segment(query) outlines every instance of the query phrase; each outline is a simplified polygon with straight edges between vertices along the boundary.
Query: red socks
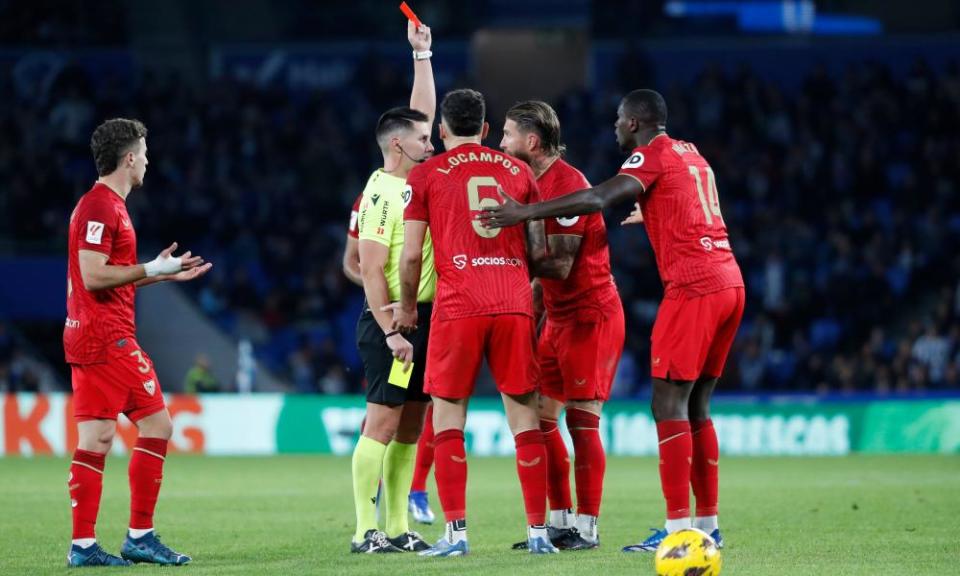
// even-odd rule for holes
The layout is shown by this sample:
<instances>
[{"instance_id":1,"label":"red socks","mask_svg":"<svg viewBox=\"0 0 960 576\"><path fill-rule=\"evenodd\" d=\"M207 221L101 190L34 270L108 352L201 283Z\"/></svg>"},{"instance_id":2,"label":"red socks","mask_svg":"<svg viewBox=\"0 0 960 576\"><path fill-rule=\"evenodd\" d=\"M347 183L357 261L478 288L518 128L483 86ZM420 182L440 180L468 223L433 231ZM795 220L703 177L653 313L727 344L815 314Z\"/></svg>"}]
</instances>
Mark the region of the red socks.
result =
<instances>
[{"instance_id":1,"label":"red socks","mask_svg":"<svg viewBox=\"0 0 960 576\"><path fill-rule=\"evenodd\" d=\"M577 409L568 409L566 417L567 425L573 439L575 454L575 473L578 514L599 516L605 470L606 459L599 432L600 417L588 411Z\"/></svg>"},{"instance_id":2,"label":"red socks","mask_svg":"<svg viewBox=\"0 0 960 576\"><path fill-rule=\"evenodd\" d=\"M161 484L163 464L167 450L167 440L152 438L139 438L133 450L129 466L129 478L131 494L131 509L130 528L145 529L153 527L153 515ZM68 483L70 492L73 517L73 539L95 538L95 527L102 491L102 479L106 455L78 449L75 453L70 468Z\"/></svg>"},{"instance_id":3,"label":"red socks","mask_svg":"<svg viewBox=\"0 0 960 576\"><path fill-rule=\"evenodd\" d=\"M73 524L73 539L95 538L95 528L102 492L102 477L105 464L105 454L76 449L69 471L68 484L71 500Z\"/></svg>"},{"instance_id":4,"label":"red socks","mask_svg":"<svg viewBox=\"0 0 960 576\"><path fill-rule=\"evenodd\" d=\"M542 525L546 523L547 460L547 451L545 447L543 434L539 429L523 431L515 436L517 469L523 495L528 525Z\"/></svg>"},{"instance_id":5,"label":"red socks","mask_svg":"<svg viewBox=\"0 0 960 576\"><path fill-rule=\"evenodd\" d=\"M691 481L696 501L696 517L716 516L718 512L718 471L719 451L716 433L712 420L692 421L692 440L693 456L691 472Z\"/></svg>"},{"instance_id":6,"label":"red socks","mask_svg":"<svg viewBox=\"0 0 960 576\"><path fill-rule=\"evenodd\" d=\"M451 522L465 518L467 470L464 435L463 431L455 429L448 429L436 434L434 440L435 462L436 466L435 473L439 497L447 522Z\"/></svg>"},{"instance_id":7,"label":"red socks","mask_svg":"<svg viewBox=\"0 0 960 576\"><path fill-rule=\"evenodd\" d=\"M668 520L688 518L690 514L689 505L690 482L693 450L689 420L665 420L657 422L660 462L659 467L662 487L667 509L666 516Z\"/></svg>"},{"instance_id":8,"label":"red socks","mask_svg":"<svg viewBox=\"0 0 960 576\"><path fill-rule=\"evenodd\" d=\"M547 456L547 493L550 510L564 510L572 508L570 485L569 477L570 463L568 452L556 420L540 419L540 429L543 435Z\"/></svg>"},{"instance_id":9,"label":"red socks","mask_svg":"<svg viewBox=\"0 0 960 576\"><path fill-rule=\"evenodd\" d=\"M465 518L467 470L464 437L463 430L449 429L436 434L434 439L436 468L435 473L440 501L444 511L446 521L451 522ZM542 434L538 429L519 433L515 438L517 457L517 468L523 495L529 525L545 525L546 515L546 463L547 457Z\"/></svg>"},{"instance_id":10,"label":"red socks","mask_svg":"<svg viewBox=\"0 0 960 576\"><path fill-rule=\"evenodd\" d=\"M167 450L168 440L156 438L138 438L132 452L128 470L131 495L131 507L130 528L137 529L147 529L153 527L153 516L161 484L163 467Z\"/></svg>"},{"instance_id":11,"label":"red socks","mask_svg":"<svg viewBox=\"0 0 960 576\"><path fill-rule=\"evenodd\" d=\"M412 483L410 489L411 492L418 491L426 491L426 483L429 473L434 461L434 431L432 418L433 410L433 406L431 403L426 410L424 426L418 442L414 472Z\"/></svg>"}]
</instances>

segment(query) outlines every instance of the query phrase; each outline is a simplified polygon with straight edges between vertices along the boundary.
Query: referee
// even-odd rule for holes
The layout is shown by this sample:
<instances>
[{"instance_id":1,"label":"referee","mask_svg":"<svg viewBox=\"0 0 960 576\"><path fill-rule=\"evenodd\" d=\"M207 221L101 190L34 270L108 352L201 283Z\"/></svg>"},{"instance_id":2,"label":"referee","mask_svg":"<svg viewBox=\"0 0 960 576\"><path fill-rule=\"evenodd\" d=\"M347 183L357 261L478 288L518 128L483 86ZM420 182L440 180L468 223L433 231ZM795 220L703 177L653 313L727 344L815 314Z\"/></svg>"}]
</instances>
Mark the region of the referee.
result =
<instances>
[{"instance_id":1,"label":"referee","mask_svg":"<svg viewBox=\"0 0 960 576\"><path fill-rule=\"evenodd\" d=\"M357 523L350 551L356 553L417 552L430 547L408 524L408 493L413 475L417 444L430 396L422 392L431 309L436 283L432 244L428 239L423 245L418 310L421 321L416 330L404 335L393 328L393 313L384 307L400 299L399 266L404 236L404 208L410 200L410 187L405 184L408 172L433 153L430 136L436 100L430 57L430 29L408 24L408 37L413 47L415 76L410 106L391 109L379 118L375 135L384 159L384 165L370 176L362 195L358 220L360 270L366 302L357 327L357 342L367 381L366 422L353 454L352 471ZM376 506L378 486L382 476L385 518L384 532L378 529Z\"/></svg>"}]
</instances>

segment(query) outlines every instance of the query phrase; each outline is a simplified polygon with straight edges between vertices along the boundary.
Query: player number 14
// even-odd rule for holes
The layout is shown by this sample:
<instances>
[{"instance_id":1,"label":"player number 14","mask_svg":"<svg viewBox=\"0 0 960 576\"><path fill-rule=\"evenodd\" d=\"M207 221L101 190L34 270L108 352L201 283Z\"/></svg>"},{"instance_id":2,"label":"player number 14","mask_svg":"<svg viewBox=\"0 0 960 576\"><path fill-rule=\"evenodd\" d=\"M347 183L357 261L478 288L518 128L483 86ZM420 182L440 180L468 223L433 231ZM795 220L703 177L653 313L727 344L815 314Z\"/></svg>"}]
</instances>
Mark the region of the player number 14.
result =
<instances>
[{"instance_id":1,"label":"player number 14","mask_svg":"<svg viewBox=\"0 0 960 576\"><path fill-rule=\"evenodd\" d=\"M707 175L707 189L705 194L703 183L699 167L690 165L689 170L695 181L699 197L707 223L712 226L714 216L722 220L715 178L713 170L709 167L704 169Z\"/></svg>"}]
</instances>

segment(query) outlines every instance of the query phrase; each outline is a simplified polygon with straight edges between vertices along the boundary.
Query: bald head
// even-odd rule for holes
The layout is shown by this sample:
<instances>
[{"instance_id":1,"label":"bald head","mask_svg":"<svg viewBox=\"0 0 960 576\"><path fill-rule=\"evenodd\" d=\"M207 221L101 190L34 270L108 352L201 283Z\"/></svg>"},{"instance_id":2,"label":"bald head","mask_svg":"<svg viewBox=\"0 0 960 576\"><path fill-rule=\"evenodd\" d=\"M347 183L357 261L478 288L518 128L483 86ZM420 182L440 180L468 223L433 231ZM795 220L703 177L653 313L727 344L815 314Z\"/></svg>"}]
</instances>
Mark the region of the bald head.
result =
<instances>
[{"instance_id":1,"label":"bald head","mask_svg":"<svg viewBox=\"0 0 960 576\"><path fill-rule=\"evenodd\" d=\"M664 98L657 91L646 89L639 89L628 93L623 99L621 105L626 116L634 118L641 124L646 125L657 130L666 130L667 108Z\"/></svg>"}]
</instances>

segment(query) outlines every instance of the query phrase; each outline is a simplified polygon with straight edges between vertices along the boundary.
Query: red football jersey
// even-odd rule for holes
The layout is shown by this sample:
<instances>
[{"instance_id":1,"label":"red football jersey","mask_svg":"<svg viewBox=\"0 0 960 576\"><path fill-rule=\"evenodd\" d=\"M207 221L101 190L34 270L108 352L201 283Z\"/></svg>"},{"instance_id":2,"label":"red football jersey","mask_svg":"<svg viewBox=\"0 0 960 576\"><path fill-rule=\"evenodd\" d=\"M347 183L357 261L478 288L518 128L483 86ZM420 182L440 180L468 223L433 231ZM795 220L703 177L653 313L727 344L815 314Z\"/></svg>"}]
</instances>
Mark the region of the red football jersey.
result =
<instances>
[{"instance_id":1,"label":"red football jersey","mask_svg":"<svg viewBox=\"0 0 960 576\"><path fill-rule=\"evenodd\" d=\"M352 207L351 212L348 230L348 236L349 236L359 240L358 220L360 205L363 196L362 191L356 199Z\"/></svg>"},{"instance_id":2,"label":"red football jersey","mask_svg":"<svg viewBox=\"0 0 960 576\"><path fill-rule=\"evenodd\" d=\"M665 134L656 137L646 146L637 147L622 166L619 173L638 179L645 191L638 197L649 239L652 244L666 297L683 293L695 296L744 285L740 269L732 252L725 224L721 215L714 172L692 143L672 139Z\"/></svg>"},{"instance_id":3,"label":"red football jersey","mask_svg":"<svg viewBox=\"0 0 960 576\"><path fill-rule=\"evenodd\" d=\"M551 320L559 320L585 306L602 307L618 296L611 272L607 236L604 220L601 213L565 218L548 218L545 222L546 235L573 235L581 237L580 247L569 274L565 280L541 278L544 305ZM537 180L542 201L551 200L591 186L580 171L561 159L556 159Z\"/></svg>"},{"instance_id":4,"label":"red football jersey","mask_svg":"<svg viewBox=\"0 0 960 576\"><path fill-rule=\"evenodd\" d=\"M498 185L509 195L521 203L536 201L540 196L532 172L526 164L504 153L476 144L465 144L430 159L414 168L406 179L413 193L405 211L405 220L427 222L433 240L435 264L438 276L436 297L434 303L434 319L447 320L483 315L518 313L532 316L532 296L527 264L524 225L518 225L501 229L485 229L475 218L483 207L499 204Z\"/></svg>"},{"instance_id":5,"label":"red football jersey","mask_svg":"<svg viewBox=\"0 0 960 576\"><path fill-rule=\"evenodd\" d=\"M98 183L80 199L71 216L69 228L67 295L67 315L63 338L66 361L72 364L89 364L105 362L107 346L122 338L135 336L135 288L133 284L91 292L85 289L80 270L79 250L90 250L107 255L107 264L121 266L137 264L136 236L123 199L106 185Z\"/></svg>"}]
</instances>

